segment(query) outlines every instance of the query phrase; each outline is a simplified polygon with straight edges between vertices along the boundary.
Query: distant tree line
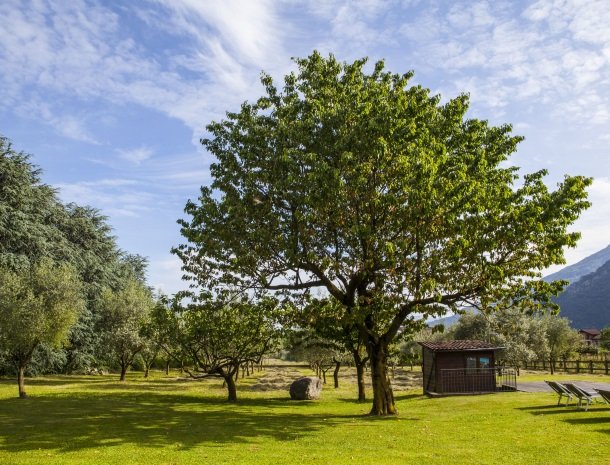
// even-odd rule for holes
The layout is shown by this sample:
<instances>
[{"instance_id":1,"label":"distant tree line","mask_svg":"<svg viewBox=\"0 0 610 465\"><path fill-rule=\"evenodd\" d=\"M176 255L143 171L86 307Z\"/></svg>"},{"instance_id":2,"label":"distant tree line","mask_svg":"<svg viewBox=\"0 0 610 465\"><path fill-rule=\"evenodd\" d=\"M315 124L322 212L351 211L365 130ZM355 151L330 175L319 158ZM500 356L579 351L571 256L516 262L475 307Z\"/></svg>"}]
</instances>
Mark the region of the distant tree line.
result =
<instances>
[{"instance_id":1,"label":"distant tree line","mask_svg":"<svg viewBox=\"0 0 610 465\"><path fill-rule=\"evenodd\" d=\"M172 363L194 377L219 376L228 387L228 400L236 400L235 382L240 367L260 362L264 354L276 349L280 332L280 305L273 299L252 300L241 295L229 302L205 293L199 295L189 294L184 305L185 294L172 298L154 295L146 283L147 259L120 250L105 217L93 208L60 201L55 190L42 182L40 169L31 162L29 155L14 150L8 139L0 137L0 374L17 376L20 397L26 397L25 375L52 373L95 373L107 369L117 369L123 382L129 368L138 361L146 375L156 359L165 358L167 368Z\"/></svg>"},{"instance_id":2,"label":"distant tree line","mask_svg":"<svg viewBox=\"0 0 610 465\"><path fill-rule=\"evenodd\" d=\"M462 340L483 340L504 348L500 353L498 363L512 367L518 367L524 363L541 360L547 360L552 371L558 361L567 360L576 355L582 348L582 339L577 330L573 329L567 319L559 316L550 311L533 313L514 307L498 312L487 313L470 311L463 314L457 322L444 331L437 330L433 333L429 330L424 331L416 336L415 340L434 340L439 341ZM411 343L407 343L400 349L406 353L410 349Z\"/></svg>"},{"instance_id":3,"label":"distant tree line","mask_svg":"<svg viewBox=\"0 0 610 465\"><path fill-rule=\"evenodd\" d=\"M24 396L23 373L86 373L98 368L114 366L119 359L118 352L136 329L112 317L117 296L137 288L139 304L145 314L152 306L152 295L145 282L146 259L120 250L105 217L95 208L60 202L56 190L41 181L41 170L31 162L29 155L14 150L8 138L0 137L0 374L18 374L20 382L20 395ZM134 301L123 308L132 315ZM122 343L116 338L123 334Z\"/></svg>"}]
</instances>

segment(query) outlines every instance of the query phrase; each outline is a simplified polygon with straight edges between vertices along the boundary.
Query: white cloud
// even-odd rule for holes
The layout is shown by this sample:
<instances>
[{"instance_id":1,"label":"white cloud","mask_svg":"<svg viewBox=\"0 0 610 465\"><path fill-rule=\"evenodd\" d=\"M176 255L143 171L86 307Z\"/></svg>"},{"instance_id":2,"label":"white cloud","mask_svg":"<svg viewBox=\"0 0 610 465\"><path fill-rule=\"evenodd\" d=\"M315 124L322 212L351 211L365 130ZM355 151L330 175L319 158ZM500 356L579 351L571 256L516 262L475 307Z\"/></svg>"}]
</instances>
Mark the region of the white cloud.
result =
<instances>
[{"instance_id":1,"label":"white cloud","mask_svg":"<svg viewBox=\"0 0 610 465\"><path fill-rule=\"evenodd\" d=\"M59 112L41 99L40 97L35 96L28 100L24 101L20 104L15 105L15 110L21 117L32 118L36 118L50 126L58 133L70 139L89 143L95 145L101 145L87 127L88 116L84 115L76 115Z\"/></svg>"},{"instance_id":2,"label":"white cloud","mask_svg":"<svg viewBox=\"0 0 610 465\"><path fill-rule=\"evenodd\" d=\"M139 165L144 161L149 159L153 154L153 149L146 147L140 147L135 149L125 150L118 150L120 157L134 164Z\"/></svg>"},{"instance_id":3,"label":"white cloud","mask_svg":"<svg viewBox=\"0 0 610 465\"><path fill-rule=\"evenodd\" d=\"M582 238L577 249L571 249L566 252L566 257L570 265L604 248L610 244L610 201L610 178L603 178L596 178L589 189L589 200L592 205L589 209L585 211L572 227L572 230L581 232Z\"/></svg>"},{"instance_id":4,"label":"white cloud","mask_svg":"<svg viewBox=\"0 0 610 465\"><path fill-rule=\"evenodd\" d=\"M180 290L184 290L189 286L181 278L183 274L181 269L182 263L179 258L173 255L168 254L160 257L153 257L150 259L148 276L152 287L165 294L174 294Z\"/></svg>"}]
</instances>

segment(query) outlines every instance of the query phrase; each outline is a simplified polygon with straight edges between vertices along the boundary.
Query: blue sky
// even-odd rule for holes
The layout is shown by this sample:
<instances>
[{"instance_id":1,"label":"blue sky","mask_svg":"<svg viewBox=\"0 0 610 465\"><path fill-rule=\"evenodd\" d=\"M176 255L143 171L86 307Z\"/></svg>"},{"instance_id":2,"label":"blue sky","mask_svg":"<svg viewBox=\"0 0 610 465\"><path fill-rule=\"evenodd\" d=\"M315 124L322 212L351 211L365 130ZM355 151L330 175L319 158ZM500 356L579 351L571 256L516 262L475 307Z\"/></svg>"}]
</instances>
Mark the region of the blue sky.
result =
<instances>
[{"instance_id":1,"label":"blue sky","mask_svg":"<svg viewBox=\"0 0 610 465\"><path fill-rule=\"evenodd\" d=\"M181 289L179 263L168 250L182 241L177 224L187 198L196 198L199 186L208 183L210 158L199 145L206 123L263 94L259 79L261 69L278 78L295 68L290 58L307 56L315 49L348 62L367 55L372 62L383 58L392 72L416 71L414 80L448 99L466 91L471 94L471 115L498 124L512 122L516 133L527 137L511 161L525 173L544 168L550 171L548 183L554 185L568 173L595 177L590 193L593 206L574 227L584 234L578 248L567 252L569 264L610 244L610 5L607 0L570 0L508 1L252 0L52 1L2 0L0 6L0 133L12 139L15 147L35 155L33 161L45 169L44 181L59 188L62 200L95 206L108 216L123 249L150 257L149 283L172 293Z\"/></svg>"}]
</instances>

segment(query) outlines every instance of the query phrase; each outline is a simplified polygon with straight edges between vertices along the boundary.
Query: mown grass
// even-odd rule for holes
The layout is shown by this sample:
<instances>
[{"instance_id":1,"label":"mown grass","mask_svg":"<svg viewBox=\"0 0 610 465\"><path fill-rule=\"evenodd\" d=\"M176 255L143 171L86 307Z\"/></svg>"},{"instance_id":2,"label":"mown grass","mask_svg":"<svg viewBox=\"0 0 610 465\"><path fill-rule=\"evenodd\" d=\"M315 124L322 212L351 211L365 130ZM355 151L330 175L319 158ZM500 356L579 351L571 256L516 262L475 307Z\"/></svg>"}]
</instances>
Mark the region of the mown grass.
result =
<instances>
[{"instance_id":1,"label":"mown grass","mask_svg":"<svg viewBox=\"0 0 610 465\"><path fill-rule=\"evenodd\" d=\"M153 379L143 380L139 374L131 374L126 383L119 383L116 376L92 377L47 377L27 380L29 400L16 399L16 385L13 380L0 380L0 464L199 464L466 464L608 464L610 460L610 405L594 404L588 412L556 406L556 396L549 393L508 393L492 395L437 398L422 397L420 390L397 393L397 401L400 414L397 418L374 418L366 416L370 405L354 402L355 385L346 383L337 391L326 385L322 401L294 403L283 391L253 392L248 389L258 374L240 381L239 404L233 405L225 403L225 392L217 381L191 382L156 374ZM610 377L596 377L595 381L610 382Z\"/></svg>"}]
</instances>

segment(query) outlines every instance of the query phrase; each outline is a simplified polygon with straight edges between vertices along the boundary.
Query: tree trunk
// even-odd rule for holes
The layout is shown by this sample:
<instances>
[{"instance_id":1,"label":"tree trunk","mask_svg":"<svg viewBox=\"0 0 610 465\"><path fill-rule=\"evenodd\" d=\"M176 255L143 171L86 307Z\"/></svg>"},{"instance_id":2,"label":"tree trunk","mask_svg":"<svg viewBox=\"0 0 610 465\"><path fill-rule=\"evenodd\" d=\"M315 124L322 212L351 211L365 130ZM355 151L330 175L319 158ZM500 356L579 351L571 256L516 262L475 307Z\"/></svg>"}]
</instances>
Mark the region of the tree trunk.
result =
<instances>
[{"instance_id":1,"label":"tree trunk","mask_svg":"<svg viewBox=\"0 0 610 465\"><path fill-rule=\"evenodd\" d=\"M126 376L127 368L128 368L127 364L122 364L121 366L120 381L123 382L126 380Z\"/></svg>"},{"instance_id":2,"label":"tree trunk","mask_svg":"<svg viewBox=\"0 0 610 465\"><path fill-rule=\"evenodd\" d=\"M237 402L236 386L233 373L228 373L228 374L224 376L225 383L228 390L228 401L231 402Z\"/></svg>"},{"instance_id":3,"label":"tree trunk","mask_svg":"<svg viewBox=\"0 0 610 465\"><path fill-rule=\"evenodd\" d=\"M169 375L170 365L170 361L168 360L166 361L165 370L165 374L168 375Z\"/></svg>"},{"instance_id":4,"label":"tree trunk","mask_svg":"<svg viewBox=\"0 0 610 465\"><path fill-rule=\"evenodd\" d=\"M336 360L335 361L335 367L333 375L334 381L334 387L335 389L339 388L339 372L341 364L341 362Z\"/></svg>"},{"instance_id":5,"label":"tree trunk","mask_svg":"<svg viewBox=\"0 0 610 465\"><path fill-rule=\"evenodd\" d=\"M356 369L357 373L358 397L358 401L362 402L366 401L365 386L364 375L366 360L363 360L358 350L354 350L352 354L353 356Z\"/></svg>"},{"instance_id":6,"label":"tree trunk","mask_svg":"<svg viewBox=\"0 0 610 465\"><path fill-rule=\"evenodd\" d=\"M551 375L553 375L555 370L555 364L553 358L551 358L550 361L550 369Z\"/></svg>"},{"instance_id":7,"label":"tree trunk","mask_svg":"<svg viewBox=\"0 0 610 465\"><path fill-rule=\"evenodd\" d=\"M370 341L367 348L370 361L373 392L373 403L370 414L382 416L389 415L394 415L398 413L396 407L392 389L387 370L387 360L388 348L386 343Z\"/></svg>"},{"instance_id":8,"label":"tree trunk","mask_svg":"<svg viewBox=\"0 0 610 465\"><path fill-rule=\"evenodd\" d=\"M17 379L19 392L19 398L24 399L28 397L25 391L25 365L20 365L18 368L18 375Z\"/></svg>"},{"instance_id":9,"label":"tree trunk","mask_svg":"<svg viewBox=\"0 0 610 465\"><path fill-rule=\"evenodd\" d=\"M144 378L148 378L149 374L149 367L147 364L145 367Z\"/></svg>"}]
</instances>

